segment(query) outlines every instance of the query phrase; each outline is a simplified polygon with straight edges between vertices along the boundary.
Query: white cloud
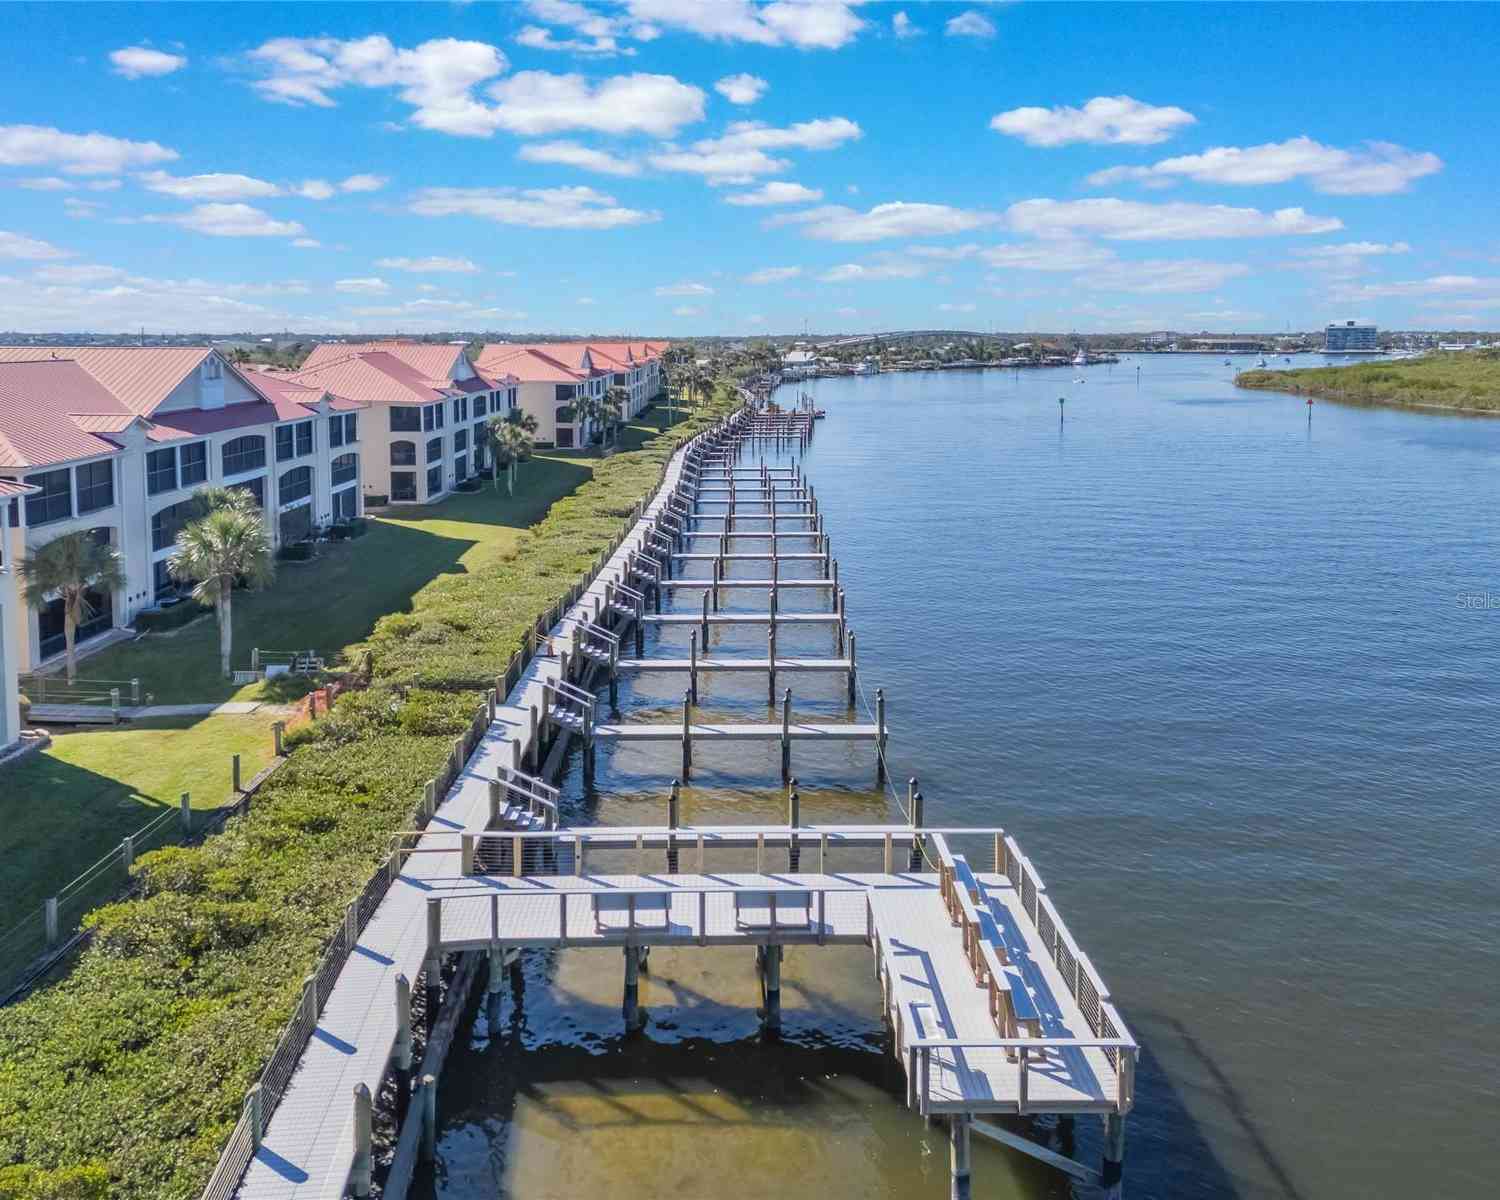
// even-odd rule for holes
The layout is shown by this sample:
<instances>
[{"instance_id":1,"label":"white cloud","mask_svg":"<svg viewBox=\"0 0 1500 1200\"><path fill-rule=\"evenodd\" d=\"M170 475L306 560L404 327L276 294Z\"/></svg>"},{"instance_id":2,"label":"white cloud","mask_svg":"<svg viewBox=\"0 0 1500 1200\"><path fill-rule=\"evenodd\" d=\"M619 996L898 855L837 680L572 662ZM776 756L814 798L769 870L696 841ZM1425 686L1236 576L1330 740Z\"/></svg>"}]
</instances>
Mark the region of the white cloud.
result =
<instances>
[{"instance_id":1,"label":"white cloud","mask_svg":"<svg viewBox=\"0 0 1500 1200\"><path fill-rule=\"evenodd\" d=\"M806 237L837 242L863 242L905 237L939 236L963 232L994 223L1000 219L997 215L936 204L901 202L893 202L876 206L864 213L842 206L827 206L769 219L767 225L800 224Z\"/></svg>"},{"instance_id":2,"label":"white cloud","mask_svg":"<svg viewBox=\"0 0 1500 1200\"><path fill-rule=\"evenodd\" d=\"M716 91L735 105L749 105L755 103L765 94L769 85L763 78L747 73L741 73L720 78L714 85Z\"/></svg>"},{"instance_id":3,"label":"white cloud","mask_svg":"<svg viewBox=\"0 0 1500 1200\"><path fill-rule=\"evenodd\" d=\"M1438 296L1448 298L1461 295L1466 296L1500 293L1500 278L1456 275L1433 276L1424 279L1370 284L1336 286L1331 293L1331 299L1343 302L1350 302L1399 297L1405 298ZM1452 303L1451 299L1445 299L1443 303ZM1460 303L1469 304L1473 301L1465 300Z\"/></svg>"},{"instance_id":4,"label":"white cloud","mask_svg":"<svg viewBox=\"0 0 1500 1200\"><path fill-rule=\"evenodd\" d=\"M919 245L908 247L906 252L911 256L941 261L961 261L972 257L980 252L981 248L976 242L951 247Z\"/></svg>"},{"instance_id":5,"label":"white cloud","mask_svg":"<svg viewBox=\"0 0 1500 1200\"><path fill-rule=\"evenodd\" d=\"M566 140L523 145L517 154L522 160L573 166L582 169L615 176L634 176L639 174L641 169L638 163L609 153Z\"/></svg>"},{"instance_id":6,"label":"white cloud","mask_svg":"<svg viewBox=\"0 0 1500 1200\"><path fill-rule=\"evenodd\" d=\"M737 193L725 196L725 202L732 205L753 207L815 202L823 199L823 192L794 182L770 181L749 192Z\"/></svg>"},{"instance_id":7,"label":"white cloud","mask_svg":"<svg viewBox=\"0 0 1500 1200\"><path fill-rule=\"evenodd\" d=\"M945 302L938 305L939 311L949 312L970 313L975 311L977 306L973 303L959 303Z\"/></svg>"},{"instance_id":8,"label":"white cloud","mask_svg":"<svg viewBox=\"0 0 1500 1200\"><path fill-rule=\"evenodd\" d=\"M1076 283L1091 290L1143 294L1157 294L1213 291L1228 281L1249 273L1249 267L1243 264L1191 259L1169 260L1118 261L1109 265L1088 270L1078 276Z\"/></svg>"},{"instance_id":9,"label":"white cloud","mask_svg":"<svg viewBox=\"0 0 1500 1200\"><path fill-rule=\"evenodd\" d=\"M642 133L669 138L683 126L703 119L705 100L704 92L669 75L640 73L610 77L593 84L579 74L558 75L539 71L525 71L492 86L488 92L499 103L492 112L493 126L524 136L544 135L577 128L613 134Z\"/></svg>"},{"instance_id":10,"label":"white cloud","mask_svg":"<svg viewBox=\"0 0 1500 1200\"><path fill-rule=\"evenodd\" d=\"M1061 238L1050 238L1031 242L1003 244L989 247L981 252L981 258L992 267L1049 272L1071 272L1089 269L1111 263L1116 257L1113 251L1088 242Z\"/></svg>"},{"instance_id":11,"label":"white cloud","mask_svg":"<svg viewBox=\"0 0 1500 1200\"><path fill-rule=\"evenodd\" d=\"M657 296L705 296L713 294L713 288L698 282L683 282L678 284L657 286L654 291Z\"/></svg>"},{"instance_id":12,"label":"white cloud","mask_svg":"<svg viewBox=\"0 0 1500 1200\"><path fill-rule=\"evenodd\" d=\"M82 264L70 266L52 266L39 268L33 272L33 279L44 282L66 284L76 284L96 282L123 277L128 273L119 268L102 265L87 265Z\"/></svg>"},{"instance_id":13,"label":"white cloud","mask_svg":"<svg viewBox=\"0 0 1500 1200\"><path fill-rule=\"evenodd\" d=\"M336 194L337 189L331 184L324 180L310 179L296 185L291 185L288 190L293 194L303 198L322 201L331 198Z\"/></svg>"},{"instance_id":14,"label":"white cloud","mask_svg":"<svg viewBox=\"0 0 1500 1200\"><path fill-rule=\"evenodd\" d=\"M892 29L896 38L905 39L920 35L922 30L914 25L905 11L898 11L892 18Z\"/></svg>"},{"instance_id":15,"label":"white cloud","mask_svg":"<svg viewBox=\"0 0 1500 1200\"><path fill-rule=\"evenodd\" d=\"M488 43L447 38L430 40L410 49L397 48L384 34L355 39L275 37L248 53L250 65L266 74L253 85L264 99L291 105L336 106L331 93L342 87L395 88L400 99L413 108L412 122L421 128L461 136L490 137L497 125L497 112L474 97L473 88L501 74L509 65L504 53Z\"/></svg>"},{"instance_id":16,"label":"white cloud","mask_svg":"<svg viewBox=\"0 0 1500 1200\"><path fill-rule=\"evenodd\" d=\"M633 225L660 220L660 213L632 209L618 205L613 197L587 187L518 190L507 188L439 188L422 189L410 206L410 211L424 216L467 215L479 217L503 224L537 228L602 229Z\"/></svg>"},{"instance_id":17,"label":"white cloud","mask_svg":"<svg viewBox=\"0 0 1500 1200\"><path fill-rule=\"evenodd\" d=\"M41 191L58 191L71 190L76 186L72 183L57 176L50 176L18 180L17 186L26 190Z\"/></svg>"},{"instance_id":18,"label":"white cloud","mask_svg":"<svg viewBox=\"0 0 1500 1200\"><path fill-rule=\"evenodd\" d=\"M390 285L378 277L366 277L362 278L350 278L337 280L334 285L335 290L341 293L363 295L375 295L388 293L390 289Z\"/></svg>"},{"instance_id":19,"label":"white cloud","mask_svg":"<svg viewBox=\"0 0 1500 1200\"><path fill-rule=\"evenodd\" d=\"M388 182L387 177L371 174L354 174L341 181L338 186L340 191L347 193L367 193L380 190L385 187Z\"/></svg>"},{"instance_id":20,"label":"white cloud","mask_svg":"<svg viewBox=\"0 0 1500 1200\"><path fill-rule=\"evenodd\" d=\"M697 316L702 314L703 310L699 307L683 305L675 307L672 311L674 316L683 317Z\"/></svg>"},{"instance_id":21,"label":"white cloud","mask_svg":"<svg viewBox=\"0 0 1500 1200\"><path fill-rule=\"evenodd\" d=\"M316 239L308 237L299 237L292 240L291 246L295 248L320 248L322 243Z\"/></svg>"},{"instance_id":22,"label":"white cloud","mask_svg":"<svg viewBox=\"0 0 1500 1200\"><path fill-rule=\"evenodd\" d=\"M1151 204L1111 198L1069 201L1034 199L1012 204L1006 212L1007 225L1015 232L1043 237L1092 235L1114 240L1172 240L1225 237L1253 237L1318 234L1343 228L1339 219L1310 215L1298 206L1267 213L1257 209L1186 203Z\"/></svg>"},{"instance_id":23,"label":"white cloud","mask_svg":"<svg viewBox=\"0 0 1500 1200\"><path fill-rule=\"evenodd\" d=\"M89 201L70 196L65 198L62 203L63 211L67 216L77 219L87 219L98 215L106 207L103 203L96 201Z\"/></svg>"},{"instance_id":24,"label":"white cloud","mask_svg":"<svg viewBox=\"0 0 1500 1200\"><path fill-rule=\"evenodd\" d=\"M1407 242L1381 243L1363 241L1359 242L1332 244L1300 248L1293 251L1296 256L1307 259L1341 259L1353 257L1358 258L1408 253L1412 249Z\"/></svg>"},{"instance_id":25,"label":"white cloud","mask_svg":"<svg viewBox=\"0 0 1500 1200\"><path fill-rule=\"evenodd\" d=\"M593 306L597 304L597 300L593 297L578 297L575 303L581 306Z\"/></svg>"},{"instance_id":26,"label":"white cloud","mask_svg":"<svg viewBox=\"0 0 1500 1200\"><path fill-rule=\"evenodd\" d=\"M11 232L0 231L0 258L27 260L42 260L62 258L70 256L72 252L61 249L47 242Z\"/></svg>"},{"instance_id":27,"label":"white cloud","mask_svg":"<svg viewBox=\"0 0 1500 1200\"><path fill-rule=\"evenodd\" d=\"M969 37L979 39L989 39L996 36L997 30L993 22L982 14L972 9L951 18L945 24L945 35L952 37Z\"/></svg>"},{"instance_id":28,"label":"white cloud","mask_svg":"<svg viewBox=\"0 0 1500 1200\"><path fill-rule=\"evenodd\" d=\"M94 179L83 182L81 186L90 191L108 191L117 190L122 187L122 181L117 178L109 178L105 179Z\"/></svg>"},{"instance_id":29,"label":"white cloud","mask_svg":"<svg viewBox=\"0 0 1500 1200\"><path fill-rule=\"evenodd\" d=\"M184 214L165 214L142 217L144 222L174 224L211 236L242 237L297 236L305 233L304 227L297 222L276 220L262 210L243 203L204 203L196 206Z\"/></svg>"},{"instance_id":30,"label":"white cloud","mask_svg":"<svg viewBox=\"0 0 1500 1200\"><path fill-rule=\"evenodd\" d=\"M619 54L634 55L634 49L621 47L613 37L602 37L589 40L578 38L557 39L547 28L528 25L519 30L515 39L517 43L531 49L607 57Z\"/></svg>"},{"instance_id":31,"label":"white cloud","mask_svg":"<svg viewBox=\"0 0 1500 1200\"><path fill-rule=\"evenodd\" d=\"M857 0L774 0L770 3L758 4L740 0L625 0L626 9L636 21L656 27L692 33L713 40L751 43L769 46L790 45L800 49L838 49L853 40L865 23L852 11Z\"/></svg>"},{"instance_id":32,"label":"white cloud","mask_svg":"<svg viewBox=\"0 0 1500 1200\"><path fill-rule=\"evenodd\" d=\"M517 35L517 42L530 48L599 56L621 54L634 55L634 49L621 46L620 39L630 37L647 41L657 35L653 27L624 17L607 16L572 0L527 0L526 7L530 14L539 21L567 28L579 36L562 39L555 38L551 31L534 26L526 26Z\"/></svg>"},{"instance_id":33,"label":"white cloud","mask_svg":"<svg viewBox=\"0 0 1500 1200\"><path fill-rule=\"evenodd\" d=\"M997 114L989 123L992 129L1021 139L1033 146L1052 147L1081 142L1099 144L1152 144L1166 140L1180 128L1197 123L1193 115L1176 106L1153 106L1126 95L1112 97L1095 97L1079 108L1064 106L1050 108L1022 107Z\"/></svg>"},{"instance_id":34,"label":"white cloud","mask_svg":"<svg viewBox=\"0 0 1500 1200\"><path fill-rule=\"evenodd\" d=\"M477 273L480 269L477 264L466 258L432 256L423 258L395 257L377 259L375 265L382 268L412 273Z\"/></svg>"},{"instance_id":35,"label":"white cloud","mask_svg":"<svg viewBox=\"0 0 1500 1200\"><path fill-rule=\"evenodd\" d=\"M770 267L757 270L744 277L744 282L751 284L766 284L782 282L798 277L802 272L802 267L792 266L790 267Z\"/></svg>"},{"instance_id":36,"label":"white cloud","mask_svg":"<svg viewBox=\"0 0 1500 1200\"><path fill-rule=\"evenodd\" d=\"M928 269L924 264L893 260L865 264L853 263L840 264L821 273L816 277L820 282L839 283L918 278L926 274Z\"/></svg>"},{"instance_id":37,"label":"white cloud","mask_svg":"<svg viewBox=\"0 0 1500 1200\"><path fill-rule=\"evenodd\" d=\"M72 175L115 174L127 169L151 165L178 159L178 153L153 141L135 142L98 133L80 134L66 133L55 128L31 125L0 125L0 166L51 166Z\"/></svg>"},{"instance_id":38,"label":"white cloud","mask_svg":"<svg viewBox=\"0 0 1500 1200\"><path fill-rule=\"evenodd\" d=\"M703 175L710 183L741 184L752 182L755 176L780 173L791 166L789 160L771 157L766 151L794 149L817 151L833 149L863 136L857 123L841 116L804 121L785 127L773 127L757 122L745 121L731 123L720 137L699 140L686 149L670 146L650 158L651 164L663 170Z\"/></svg>"},{"instance_id":39,"label":"white cloud","mask_svg":"<svg viewBox=\"0 0 1500 1200\"><path fill-rule=\"evenodd\" d=\"M168 75L184 67L188 61L185 56L167 53L142 46L120 48L109 54L115 73L129 79L135 79Z\"/></svg>"},{"instance_id":40,"label":"white cloud","mask_svg":"<svg viewBox=\"0 0 1500 1200\"><path fill-rule=\"evenodd\" d=\"M224 173L210 173L188 176L173 176L163 171L151 171L138 176L139 181L147 190L180 198L209 201L229 201L276 196L282 191L277 184L240 174Z\"/></svg>"},{"instance_id":41,"label":"white cloud","mask_svg":"<svg viewBox=\"0 0 1500 1200\"><path fill-rule=\"evenodd\" d=\"M1282 183L1304 177L1318 193L1341 195L1378 195L1406 191L1412 181L1438 171L1444 166L1437 154L1410 151L1389 142L1370 142L1361 150L1343 150L1302 136L1282 142L1248 147L1216 147L1199 154L1171 157L1150 166L1107 168L1088 177L1088 182L1099 187L1127 180L1153 185L1168 185L1182 179L1226 185L1261 185Z\"/></svg>"}]
</instances>

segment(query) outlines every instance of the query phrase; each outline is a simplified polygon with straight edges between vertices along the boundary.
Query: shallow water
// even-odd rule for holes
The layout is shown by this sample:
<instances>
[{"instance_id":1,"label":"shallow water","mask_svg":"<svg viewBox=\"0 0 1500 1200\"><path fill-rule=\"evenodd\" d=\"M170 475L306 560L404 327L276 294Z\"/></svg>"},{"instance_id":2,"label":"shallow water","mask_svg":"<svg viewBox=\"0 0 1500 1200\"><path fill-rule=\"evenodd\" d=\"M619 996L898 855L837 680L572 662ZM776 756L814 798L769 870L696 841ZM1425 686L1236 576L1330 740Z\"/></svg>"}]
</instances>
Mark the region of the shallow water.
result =
<instances>
[{"instance_id":1,"label":"shallow water","mask_svg":"<svg viewBox=\"0 0 1500 1200\"><path fill-rule=\"evenodd\" d=\"M1145 1047L1136 1108L1127 1123L1126 1192L1153 1197L1466 1197L1493 1194L1500 1049L1496 904L1500 539L1491 516L1500 497L1500 422L1336 405L1233 390L1221 358L1151 357L1088 371L949 373L815 381L806 387L828 411L806 460L839 559L866 692L889 695L894 773L920 775L929 822L1003 823L1018 836ZM620 959L608 950L530 956L521 991L505 990L488 1048L456 1054L443 1081L437 1196L762 1197L945 1196L947 1145L902 1106L899 1073L886 1055L868 954L829 948L787 951L783 1040L758 1038L759 982L746 952L655 951L641 995L652 1020L640 1039L620 1037ZM782 820L774 747L706 751L684 798L683 821ZM571 821L660 822L677 751L665 743L602 754L593 794L569 777ZM805 820L872 820L895 809L875 786L869 747L796 750ZM1090 1194L1046 1167L976 1143L975 1196L1031 1198ZM703 689L706 711L767 719L763 677L712 676ZM683 681L654 675L621 689L629 719L676 714ZM795 679L795 711L827 720L846 716L841 678ZM1078 1120L1076 1130L1040 1122L1029 1132L1098 1164L1098 1122ZM831 654L831 633L804 629L783 639L782 653ZM764 653L763 634L717 633L741 653ZM687 644L675 629L648 654Z\"/></svg>"}]
</instances>

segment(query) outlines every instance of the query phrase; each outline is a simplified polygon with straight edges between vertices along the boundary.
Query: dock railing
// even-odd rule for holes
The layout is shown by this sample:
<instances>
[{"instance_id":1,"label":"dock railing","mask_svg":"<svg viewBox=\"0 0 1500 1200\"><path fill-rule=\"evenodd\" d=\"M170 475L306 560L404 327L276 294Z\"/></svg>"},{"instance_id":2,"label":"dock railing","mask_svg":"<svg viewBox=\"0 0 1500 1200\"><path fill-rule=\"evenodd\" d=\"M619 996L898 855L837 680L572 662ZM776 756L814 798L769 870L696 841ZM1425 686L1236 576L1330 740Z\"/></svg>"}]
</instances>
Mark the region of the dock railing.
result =
<instances>
[{"instance_id":1,"label":"dock railing","mask_svg":"<svg viewBox=\"0 0 1500 1200\"><path fill-rule=\"evenodd\" d=\"M1098 1050L1107 1055L1129 1055L1132 1065L1137 1048L1134 1042L1124 1038L1001 1038L990 1040L935 1038L916 1038L906 1045L910 1105L926 1116L932 1109L932 1058L934 1052L949 1051L955 1056L964 1052L1000 1051L1009 1057L1019 1056L1018 1112L1025 1114L1028 1104L1029 1057L1039 1051ZM1116 1109L1123 1115L1128 1112L1133 1101L1133 1069L1119 1072L1117 1079Z\"/></svg>"}]
</instances>

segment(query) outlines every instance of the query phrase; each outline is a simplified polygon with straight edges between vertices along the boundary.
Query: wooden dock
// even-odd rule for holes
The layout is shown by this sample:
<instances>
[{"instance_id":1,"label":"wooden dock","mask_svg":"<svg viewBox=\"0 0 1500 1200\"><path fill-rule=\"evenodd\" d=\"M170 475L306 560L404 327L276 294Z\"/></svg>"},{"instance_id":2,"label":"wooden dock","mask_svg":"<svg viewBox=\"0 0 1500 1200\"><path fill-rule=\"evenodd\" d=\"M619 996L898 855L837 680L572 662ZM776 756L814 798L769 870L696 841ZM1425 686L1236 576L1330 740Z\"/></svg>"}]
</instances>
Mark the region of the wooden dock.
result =
<instances>
[{"instance_id":1,"label":"wooden dock","mask_svg":"<svg viewBox=\"0 0 1500 1200\"><path fill-rule=\"evenodd\" d=\"M487 963L487 986L497 1001L508 962L535 948L624 952L623 1029L640 1027L639 969L651 946L743 946L763 981L766 1032L779 1028L782 956L839 944L868 947L913 1113L948 1123L953 1196L969 1195L971 1131L986 1135L1118 1194L1124 1117L1132 1105L1137 1049L1095 969L1069 933L1030 862L1003 830L926 827L915 780L894 825L836 826L804 822L791 764L791 745L868 743L875 749L877 779L885 781L888 732L883 691L865 721L857 712L855 644L814 488L801 467L814 430L812 414L747 409L678 451L635 525L559 619L539 631L518 683L490 700L491 721L444 796L430 787L420 828L399 835L369 907L354 906L340 936L353 952L328 988L309 987L298 1012L313 1032L295 1059L279 1054L252 1092L204 1200L368 1196L376 1183L373 1098L393 1092L401 1097L385 1195L398 1195L437 1142L436 1078L412 1056L412 989L426 988L431 1021L444 960L464 961L443 1020L456 1025L475 960ZM679 784L672 783L659 827L562 826L552 776L573 740L582 743L587 773L600 743L680 744L685 775L695 754L721 741L780 743L788 821L780 826L684 826L679 819ZM1097 1114L1106 1124L1104 1163L1097 1171L981 1119L996 1114ZM699 673L763 672L782 719L766 723L705 721L695 712ZM617 706L620 674L686 673L681 721L601 720L603 687ZM793 720L791 690L776 691L779 673L845 673L852 720ZM697 653L711 626L766 626L769 653L755 657ZM839 655L823 658L777 654L779 626L833 626ZM645 630L690 627L690 656L645 654ZM781 587L830 590L832 612L780 612ZM767 612L719 613L719 589L769 590ZM770 578L725 579L728 564L771 561ZM822 579L780 579L781 563L817 563ZM660 610L684 589L704 592L692 611ZM779 552L783 539L816 540L820 552ZM973 870L955 845L979 844L985 869ZM712 579L681 578L680 566L709 561ZM789 456L789 461L746 465L749 451ZM812 529L779 533L781 521L811 522ZM716 541L717 555L687 548ZM765 544L764 556L735 547ZM740 522L772 526L755 534Z\"/></svg>"}]
</instances>

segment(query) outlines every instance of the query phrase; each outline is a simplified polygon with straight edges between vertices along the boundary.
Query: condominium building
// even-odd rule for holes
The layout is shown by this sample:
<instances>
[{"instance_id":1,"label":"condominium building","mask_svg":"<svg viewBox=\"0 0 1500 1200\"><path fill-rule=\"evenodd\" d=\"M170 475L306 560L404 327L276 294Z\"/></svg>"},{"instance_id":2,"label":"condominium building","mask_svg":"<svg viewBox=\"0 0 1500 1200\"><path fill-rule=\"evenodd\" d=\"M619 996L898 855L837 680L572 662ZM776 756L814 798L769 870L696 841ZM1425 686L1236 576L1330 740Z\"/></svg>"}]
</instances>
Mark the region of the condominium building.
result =
<instances>
[{"instance_id":1,"label":"condominium building","mask_svg":"<svg viewBox=\"0 0 1500 1200\"><path fill-rule=\"evenodd\" d=\"M1325 329L1325 354L1347 354L1378 353L1380 348L1377 325L1350 320L1327 325Z\"/></svg>"},{"instance_id":2,"label":"condominium building","mask_svg":"<svg viewBox=\"0 0 1500 1200\"><path fill-rule=\"evenodd\" d=\"M289 388L281 382L236 369L210 347L44 347L0 347L0 484L30 484L27 494L15 497L0 537L0 551L11 566L59 535L84 530L117 549L126 583L118 592L89 596L90 617L76 632L80 644L130 622L137 613L176 595L167 565L178 529L191 517L193 493L208 484L234 487L252 494L263 512L273 546L301 540L313 530L361 514L361 403L311 387ZM18 670L30 671L63 650L63 616L60 598L38 611L18 606L5 617L15 632Z\"/></svg>"},{"instance_id":3,"label":"condominium building","mask_svg":"<svg viewBox=\"0 0 1500 1200\"><path fill-rule=\"evenodd\" d=\"M461 343L429 343L397 339L360 343L327 343L317 346L297 373L270 376L290 386L326 391L371 409L364 431L365 462L364 495L377 503L429 503L443 499L465 480L483 470L487 461L486 425L493 415L507 415L517 404L518 379L502 371L477 371Z\"/></svg>"},{"instance_id":4,"label":"condominium building","mask_svg":"<svg viewBox=\"0 0 1500 1200\"><path fill-rule=\"evenodd\" d=\"M19 639L23 626L18 616L21 602L15 564L5 552L5 538L0 535L0 755L13 745L21 736L18 677L20 669ZM10 480L0 479L0 530L10 528L21 498L35 491L34 486Z\"/></svg>"},{"instance_id":5,"label":"condominium building","mask_svg":"<svg viewBox=\"0 0 1500 1200\"><path fill-rule=\"evenodd\" d=\"M593 431L580 424L574 403L584 397L602 398L610 387L623 387L630 396L621 416L633 418L663 391L662 355L669 344L660 342L559 342L555 343L491 343L482 348L475 362L481 371L504 371L518 379L518 405L538 422L537 439L540 444L568 448L585 445Z\"/></svg>"}]
</instances>

